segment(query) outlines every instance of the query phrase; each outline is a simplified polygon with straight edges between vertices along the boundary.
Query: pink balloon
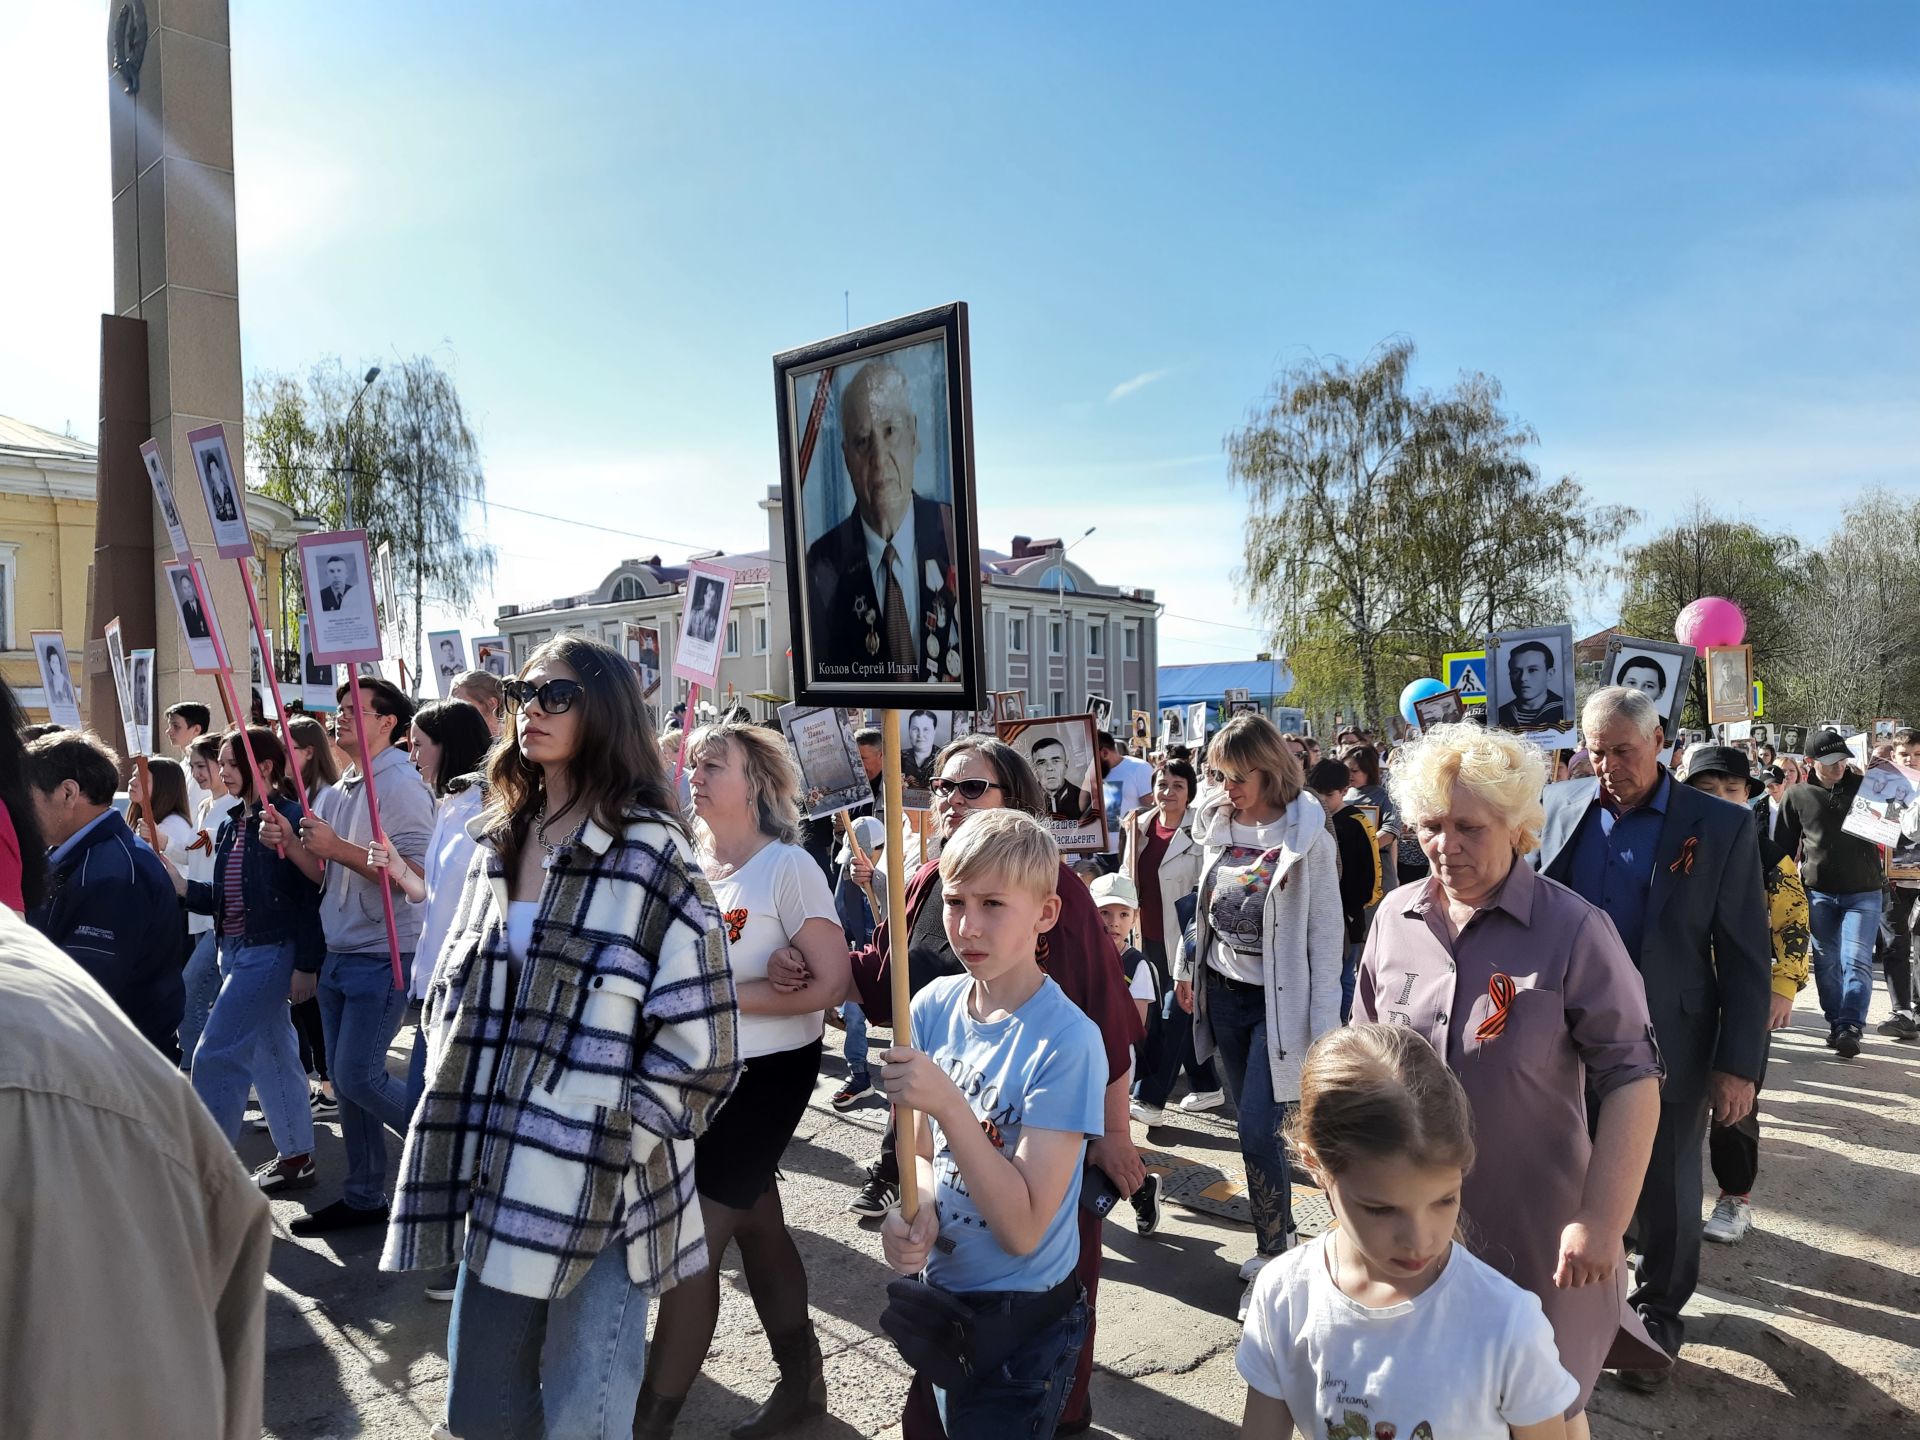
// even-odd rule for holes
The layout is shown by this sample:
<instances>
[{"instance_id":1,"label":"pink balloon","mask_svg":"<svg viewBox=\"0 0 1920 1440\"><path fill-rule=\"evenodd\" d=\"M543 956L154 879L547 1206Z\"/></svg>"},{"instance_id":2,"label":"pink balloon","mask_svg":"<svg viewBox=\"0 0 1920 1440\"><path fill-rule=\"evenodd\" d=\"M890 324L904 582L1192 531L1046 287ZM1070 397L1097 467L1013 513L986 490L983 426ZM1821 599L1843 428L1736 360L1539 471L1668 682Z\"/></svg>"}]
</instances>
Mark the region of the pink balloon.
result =
<instances>
[{"instance_id":1,"label":"pink balloon","mask_svg":"<svg viewBox=\"0 0 1920 1440\"><path fill-rule=\"evenodd\" d=\"M1703 656L1709 647L1742 644L1746 631L1745 616L1736 603L1721 597L1710 596L1697 599L1686 606L1676 618L1674 629L1676 640L1683 644L1691 645Z\"/></svg>"}]
</instances>

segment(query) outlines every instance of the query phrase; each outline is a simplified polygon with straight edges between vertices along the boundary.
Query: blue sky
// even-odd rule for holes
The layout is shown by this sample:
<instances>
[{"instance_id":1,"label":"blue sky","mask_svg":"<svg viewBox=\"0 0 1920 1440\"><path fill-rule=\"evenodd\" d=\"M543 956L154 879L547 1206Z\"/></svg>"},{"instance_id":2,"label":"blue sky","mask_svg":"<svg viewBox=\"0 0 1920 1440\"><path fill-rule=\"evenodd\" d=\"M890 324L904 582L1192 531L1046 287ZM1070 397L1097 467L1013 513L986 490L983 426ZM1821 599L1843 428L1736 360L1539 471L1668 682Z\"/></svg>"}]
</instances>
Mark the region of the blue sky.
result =
<instances>
[{"instance_id":1,"label":"blue sky","mask_svg":"<svg viewBox=\"0 0 1920 1440\"><path fill-rule=\"evenodd\" d=\"M1227 484L1220 443L1282 364L1315 353L1359 358L1388 335L1415 339L1423 384L1483 369L1540 435L1539 463L1659 522L1696 495L1818 538L1847 494L1874 482L1920 495L1920 5L1365 6L284 4L234 0L234 79L245 361L250 369L432 352L454 372L481 432L494 499L680 542L677 548L495 510L500 600L530 602L584 589L624 555L761 544L760 494L777 479L770 354L840 330L845 291L855 325L958 297L971 303L982 543L1100 527L1074 554L1101 580L1153 586L1165 603L1163 659L1249 655L1260 640L1232 583L1243 503ZM0 5L0 131L31 225L0 224L0 412L85 433L95 404L97 313L111 304L102 3ZM1605 595L1582 593L1579 622L1604 619Z\"/></svg>"}]
</instances>

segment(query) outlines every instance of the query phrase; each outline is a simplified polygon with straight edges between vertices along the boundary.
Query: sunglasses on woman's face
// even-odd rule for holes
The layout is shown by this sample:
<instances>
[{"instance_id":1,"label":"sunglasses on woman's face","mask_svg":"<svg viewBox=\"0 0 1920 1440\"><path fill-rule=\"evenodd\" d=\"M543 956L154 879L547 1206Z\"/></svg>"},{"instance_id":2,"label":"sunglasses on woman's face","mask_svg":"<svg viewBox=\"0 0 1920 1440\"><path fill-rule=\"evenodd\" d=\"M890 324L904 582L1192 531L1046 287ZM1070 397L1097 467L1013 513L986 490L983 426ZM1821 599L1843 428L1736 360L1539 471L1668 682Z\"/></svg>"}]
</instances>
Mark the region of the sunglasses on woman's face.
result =
<instances>
[{"instance_id":1,"label":"sunglasses on woman's face","mask_svg":"<svg viewBox=\"0 0 1920 1440\"><path fill-rule=\"evenodd\" d=\"M505 682L502 688L508 710L517 711L536 702L546 715L558 715L568 712L585 689L579 682L565 679L551 679L537 687L518 679Z\"/></svg>"},{"instance_id":2,"label":"sunglasses on woman's face","mask_svg":"<svg viewBox=\"0 0 1920 1440\"><path fill-rule=\"evenodd\" d=\"M1242 780L1240 775L1227 772L1217 768L1209 768L1206 773L1210 782L1219 785L1238 784Z\"/></svg>"},{"instance_id":3,"label":"sunglasses on woman's face","mask_svg":"<svg viewBox=\"0 0 1920 1440\"><path fill-rule=\"evenodd\" d=\"M1001 786L990 781L978 778L950 780L943 777L932 780L928 787L934 796L943 796L955 792L970 802L977 802L990 790L1002 790Z\"/></svg>"}]
</instances>

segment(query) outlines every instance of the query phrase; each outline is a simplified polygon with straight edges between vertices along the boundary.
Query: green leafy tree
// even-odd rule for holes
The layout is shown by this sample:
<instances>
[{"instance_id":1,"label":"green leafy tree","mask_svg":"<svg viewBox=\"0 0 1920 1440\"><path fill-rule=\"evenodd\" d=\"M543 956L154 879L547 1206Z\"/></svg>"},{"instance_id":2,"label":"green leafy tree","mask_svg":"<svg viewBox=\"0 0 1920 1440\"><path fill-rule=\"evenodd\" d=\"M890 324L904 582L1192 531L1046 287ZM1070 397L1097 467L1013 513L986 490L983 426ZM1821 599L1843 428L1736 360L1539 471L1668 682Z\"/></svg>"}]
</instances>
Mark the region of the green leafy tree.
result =
<instances>
[{"instance_id":1,"label":"green leafy tree","mask_svg":"<svg viewBox=\"0 0 1920 1440\"><path fill-rule=\"evenodd\" d=\"M272 372L256 373L249 387L247 434L252 484L329 528L364 527L372 549L391 545L397 589L411 601L411 616L389 617L413 645L412 675L421 674L424 606L429 599L454 610L469 612L493 575L494 547L474 540L470 508L485 506L485 479L480 453L452 379L429 357L415 357L394 367L370 385L335 358L316 363L303 379Z\"/></svg>"}]
</instances>

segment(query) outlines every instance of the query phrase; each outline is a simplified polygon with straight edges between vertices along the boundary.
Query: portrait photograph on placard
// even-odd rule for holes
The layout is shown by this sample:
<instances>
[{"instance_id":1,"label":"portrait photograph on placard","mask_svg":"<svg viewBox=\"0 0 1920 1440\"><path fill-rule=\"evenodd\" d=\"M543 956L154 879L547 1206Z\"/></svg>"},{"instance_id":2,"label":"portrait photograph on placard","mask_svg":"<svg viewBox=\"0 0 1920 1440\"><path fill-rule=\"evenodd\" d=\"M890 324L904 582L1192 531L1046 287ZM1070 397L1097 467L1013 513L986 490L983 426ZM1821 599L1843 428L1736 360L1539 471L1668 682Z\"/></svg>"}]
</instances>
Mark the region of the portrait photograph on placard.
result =
<instances>
[{"instance_id":1,"label":"portrait photograph on placard","mask_svg":"<svg viewBox=\"0 0 1920 1440\"><path fill-rule=\"evenodd\" d=\"M1108 731L1112 713L1112 703L1108 697L1090 694L1088 698L1088 713L1093 718L1096 730Z\"/></svg>"},{"instance_id":2,"label":"portrait photograph on placard","mask_svg":"<svg viewBox=\"0 0 1920 1440\"><path fill-rule=\"evenodd\" d=\"M132 704L131 726L135 732L135 753L151 754L153 747L153 701L154 649L142 648L128 652L129 687Z\"/></svg>"},{"instance_id":3,"label":"portrait photograph on placard","mask_svg":"<svg viewBox=\"0 0 1920 1440\"><path fill-rule=\"evenodd\" d=\"M1412 702L1421 730L1428 730L1440 724L1456 723L1465 719L1466 709L1458 690L1450 689Z\"/></svg>"},{"instance_id":4,"label":"portrait photograph on placard","mask_svg":"<svg viewBox=\"0 0 1920 1440\"><path fill-rule=\"evenodd\" d=\"M1109 847L1103 791L1095 746L1095 732L1090 715L1077 715L1009 722L998 727L998 737L1021 752L1034 768L1044 795L1043 823L1047 825L1061 851L1069 853L1104 853Z\"/></svg>"},{"instance_id":5,"label":"portrait photograph on placard","mask_svg":"<svg viewBox=\"0 0 1920 1440\"><path fill-rule=\"evenodd\" d=\"M1775 727L1775 739L1776 749L1779 754L1799 757L1803 755L1807 727L1800 725L1780 724Z\"/></svg>"},{"instance_id":6,"label":"portrait photograph on placard","mask_svg":"<svg viewBox=\"0 0 1920 1440\"><path fill-rule=\"evenodd\" d=\"M1003 723L1026 718L1026 693L1023 689L993 692L992 699L992 706L996 723Z\"/></svg>"},{"instance_id":7,"label":"portrait photograph on placard","mask_svg":"<svg viewBox=\"0 0 1920 1440\"><path fill-rule=\"evenodd\" d=\"M1869 727L1873 740L1876 744L1892 740L1900 725L1899 719L1894 718L1874 718Z\"/></svg>"},{"instance_id":8,"label":"portrait photograph on placard","mask_svg":"<svg viewBox=\"0 0 1920 1440\"><path fill-rule=\"evenodd\" d=\"M1131 716L1131 722L1129 748L1139 755L1144 755L1150 750L1152 737L1151 733L1152 717L1148 712L1141 710L1134 710Z\"/></svg>"},{"instance_id":9,"label":"portrait photograph on placard","mask_svg":"<svg viewBox=\"0 0 1920 1440\"><path fill-rule=\"evenodd\" d=\"M1752 711L1752 648L1748 645L1708 647L1706 654L1708 717L1710 724L1751 719Z\"/></svg>"},{"instance_id":10,"label":"portrait photograph on placard","mask_svg":"<svg viewBox=\"0 0 1920 1440\"><path fill-rule=\"evenodd\" d=\"M1159 713L1160 719L1159 739L1162 746L1186 744L1186 715L1183 707L1162 707Z\"/></svg>"},{"instance_id":11,"label":"portrait photograph on placard","mask_svg":"<svg viewBox=\"0 0 1920 1440\"><path fill-rule=\"evenodd\" d=\"M439 698L446 699L456 677L466 669L464 638L459 630L427 632L427 671L433 676Z\"/></svg>"},{"instance_id":12,"label":"portrait photograph on placard","mask_svg":"<svg viewBox=\"0 0 1920 1440\"><path fill-rule=\"evenodd\" d=\"M222 668L222 655L215 633L216 620L193 563L171 562L161 566L167 591L177 618L192 670L201 673L213 673Z\"/></svg>"},{"instance_id":13,"label":"portrait photograph on placard","mask_svg":"<svg viewBox=\"0 0 1920 1440\"><path fill-rule=\"evenodd\" d=\"M1204 743L1208 730L1208 707L1205 701L1192 703L1188 708L1188 744L1193 747L1198 747Z\"/></svg>"},{"instance_id":14,"label":"portrait photograph on placard","mask_svg":"<svg viewBox=\"0 0 1920 1440\"><path fill-rule=\"evenodd\" d=\"M1245 714L1259 714L1261 709L1260 703L1249 699L1236 699L1228 701L1226 707L1229 717Z\"/></svg>"},{"instance_id":15,"label":"portrait photograph on placard","mask_svg":"<svg viewBox=\"0 0 1920 1440\"><path fill-rule=\"evenodd\" d=\"M626 657L635 669L644 699L652 701L657 698L661 682L661 652L660 635L658 627L632 622L624 622L624 644Z\"/></svg>"},{"instance_id":16,"label":"portrait photograph on placard","mask_svg":"<svg viewBox=\"0 0 1920 1440\"><path fill-rule=\"evenodd\" d=\"M1755 722L1750 726L1749 737L1756 746L1774 744L1773 726L1766 722Z\"/></svg>"},{"instance_id":17,"label":"portrait photograph on placard","mask_svg":"<svg viewBox=\"0 0 1920 1440\"><path fill-rule=\"evenodd\" d=\"M115 688L127 752L131 754L137 751L137 738L133 729L133 701L126 649L120 620L117 615L105 624L103 633L110 666L110 674Z\"/></svg>"},{"instance_id":18,"label":"portrait photograph on placard","mask_svg":"<svg viewBox=\"0 0 1920 1440\"><path fill-rule=\"evenodd\" d=\"M246 558L255 552L246 517L244 487L230 455L223 426L217 424L189 432L188 442L198 480L212 526L217 553L224 558Z\"/></svg>"},{"instance_id":19,"label":"portrait photograph on placard","mask_svg":"<svg viewBox=\"0 0 1920 1440\"><path fill-rule=\"evenodd\" d=\"M1270 717L1280 733L1304 735L1306 731L1306 713L1304 708L1277 706L1272 709Z\"/></svg>"},{"instance_id":20,"label":"portrait photograph on placard","mask_svg":"<svg viewBox=\"0 0 1920 1440\"><path fill-rule=\"evenodd\" d=\"M485 671L504 680L512 675L511 648L505 636L476 637L472 641L473 668Z\"/></svg>"},{"instance_id":21,"label":"portrait photograph on placard","mask_svg":"<svg viewBox=\"0 0 1920 1440\"><path fill-rule=\"evenodd\" d=\"M40 678L45 708L52 721L77 730L82 724L79 706L79 693L73 681L62 633L49 631L33 631L30 637Z\"/></svg>"},{"instance_id":22,"label":"portrait photograph on placard","mask_svg":"<svg viewBox=\"0 0 1920 1440\"><path fill-rule=\"evenodd\" d=\"M366 534L362 529L305 536L298 540L303 584L308 601L307 611L313 630L313 654L321 663L344 664L382 660L383 654Z\"/></svg>"},{"instance_id":23,"label":"portrait photograph on placard","mask_svg":"<svg viewBox=\"0 0 1920 1440\"><path fill-rule=\"evenodd\" d=\"M716 683L721 661L734 571L697 561L688 568L680 627L672 673L676 677L709 689Z\"/></svg>"},{"instance_id":24,"label":"portrait photograph on placard","mask_svg":"<svg viewBox=\"0 0 1920 1440\"><path fill-rule=\"evenodd\" d=\"M873 790L862 765L852 726L843 707L809 707L788 703L775 712L802 774L802 809L808 819L817 819L843 811L873 804Z\"/></svg>"},{"instance_id":25,"label":"portrait photograph on placard","mask_svg":"<svg viewBox=\"0 0 1920 1440\"><path fill-rule=\"evenodd\" d=\"M337 708L336 668L330 664L322 664L314 658L311 620L304 611L297 619L300 653L300 691L303 708L309 712L330 711Z\"/></svg>"},{"instance_id":26,"label":"portrait photograph on placard","mask_svg":"<svg viewBox=\"0 0 1920 1440\"><path fill-rule=\"evenodd\" d=\"M140 451L176 560L184 561L191 557L191 548L169 477L166 472L158 443L152 439L142 443Z\"/></svg>"},{"instance_id":27,"label":"portrait photograph on placard","mask_svg":"<svg viewBox=\"0 0 1920 1440\"><path fill-rule=\"evenodd\" d=\"M1488 637L1486 666L1490 723L1496 728L1520 732L1555 732L1571 737L1576 721L1574 708L1573 637L1569 624L1504 631Z\"/></svg>"},{"instance_id":28,"label":"portrait photograph on placard","mask_svg":"<svg viewBox=\"0 0 1920 1440\"><path fill-rule=\"evenodd\" d=\"M884 323L774 357L784 525L789 563L794 682L800 702L978 709L987 699L979 654L980 571L974 513L966 306L958 303Z\"/></svg>"},{"instance_id":29,"label":"portrait photograph on placard","mask_svg":"<svg viewBox=\"0 0 1920 1440\"><path fill-rule=\"evenodd\" d=\"M1669 742L1680 733L1682 713L1688 697L1696 652L1692 646L1672 642L1616 635L1609 638L1601 679L1604 686L1618 685L1639 690L1653 702Z\"/></svg>"}]
</instances>

